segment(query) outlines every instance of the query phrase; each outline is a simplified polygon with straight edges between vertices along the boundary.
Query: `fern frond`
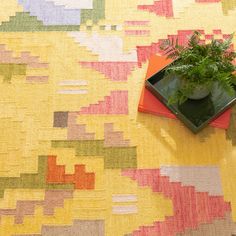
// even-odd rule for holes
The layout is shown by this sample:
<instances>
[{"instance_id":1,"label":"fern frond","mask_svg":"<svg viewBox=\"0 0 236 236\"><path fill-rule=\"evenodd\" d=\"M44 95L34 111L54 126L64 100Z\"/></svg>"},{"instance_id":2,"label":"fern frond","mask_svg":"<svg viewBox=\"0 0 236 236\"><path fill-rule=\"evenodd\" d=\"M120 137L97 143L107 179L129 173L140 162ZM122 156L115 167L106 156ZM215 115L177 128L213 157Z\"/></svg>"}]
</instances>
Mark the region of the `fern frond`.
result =
<instances>
[{"instance_id":1,"label":"fern frond","mask_svg":"<svg viewBox=\"0 0 236 236\"><path fill-rule=\"evenodd\" d=\"M232 75L236 71L236 66L232 63L236 58L236 52L232 51L232 41L234 34L230 35L230 37L222 42L213 38L210 44L202 44L200 39L201 33L195 30L188 42L188 46L179 45L178 38L173 37L167 40L163 41L163 52L167 57L175 60L166 70L168 74L177 74L187 81L186 85L177 91L170 100L171 103L175 101L184 102L196 86L203 84L209 86L218 81L219 86L229 94L233 94L234 92L233 84L236 84L236 75Z\"/></svg>"}]
</instances>

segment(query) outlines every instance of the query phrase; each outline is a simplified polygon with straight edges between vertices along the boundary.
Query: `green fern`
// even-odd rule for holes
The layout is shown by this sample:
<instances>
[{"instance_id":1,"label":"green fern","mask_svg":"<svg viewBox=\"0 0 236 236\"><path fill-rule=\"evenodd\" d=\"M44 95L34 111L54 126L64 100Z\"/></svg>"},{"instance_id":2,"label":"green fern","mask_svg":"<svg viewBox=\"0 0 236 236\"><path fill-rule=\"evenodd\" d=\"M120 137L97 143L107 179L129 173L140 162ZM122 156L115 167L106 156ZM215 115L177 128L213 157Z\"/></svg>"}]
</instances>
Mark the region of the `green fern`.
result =
<instances>
[{"instance_id":1,"label":"green fern","mask_svg":"<svg viewBox=\"0 0 236 236\"><path fill-rule=\"evenodd\" d=\"M226 91L231 95L234 94L233 84L236 84L236 75L234 74L236 67L232 62L236 57L236 52L231 50L232 41L234 34L233 34L227 39L222 42L218 40L212 39L211 43L207 44L202 44L200 39L201 35L199 31L195 31L188 41L188 46L182 46L178 44L178 40L164 40L161 46L162 50L167 57L172 59L175 61L168 66L166 72L169 74L174 74L180 76L185 82L185 86L182 87L170 98L169 103L183 103L192 92L197 85L201 85L212 86L213 83L217 81L220 87Z\"/></svg>"}]
</instances>

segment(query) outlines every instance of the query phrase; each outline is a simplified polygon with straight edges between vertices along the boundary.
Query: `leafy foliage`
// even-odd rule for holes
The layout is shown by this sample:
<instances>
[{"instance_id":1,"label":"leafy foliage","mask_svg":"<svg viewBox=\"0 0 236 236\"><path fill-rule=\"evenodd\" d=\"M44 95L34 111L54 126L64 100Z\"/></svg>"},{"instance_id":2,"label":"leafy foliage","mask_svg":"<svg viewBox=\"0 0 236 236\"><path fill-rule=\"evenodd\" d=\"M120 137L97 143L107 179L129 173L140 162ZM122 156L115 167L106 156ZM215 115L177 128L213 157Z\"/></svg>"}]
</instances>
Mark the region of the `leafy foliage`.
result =
<instances>
[{"instance_id":1,"label":"leafy foliage","mask_svg":"<svg viewBox=\"0 0 236 236\"><path fill-rule=\"evenodd\" d=\"M232 51L231 44L232 46L233 33L228 39L221 41L214 39L208 44L203 44L200 39L201 34L197 31L195 31L189 40L187 46L178 45L178 40L166 40L162 43L161 48L168 57L174 60L174 62L168 66L166 70L168 74L174 74L180 77L184 82L180 89L170 99L169 103L177 103L175 102L183 103L197 86L201 85L211 87L213 83L217 81L222 88L230 94L234 93L233 85L236 80L236 75L234 74L236 67L232 62L236 57L236 52Z\"/></svg>"}]
</instances>

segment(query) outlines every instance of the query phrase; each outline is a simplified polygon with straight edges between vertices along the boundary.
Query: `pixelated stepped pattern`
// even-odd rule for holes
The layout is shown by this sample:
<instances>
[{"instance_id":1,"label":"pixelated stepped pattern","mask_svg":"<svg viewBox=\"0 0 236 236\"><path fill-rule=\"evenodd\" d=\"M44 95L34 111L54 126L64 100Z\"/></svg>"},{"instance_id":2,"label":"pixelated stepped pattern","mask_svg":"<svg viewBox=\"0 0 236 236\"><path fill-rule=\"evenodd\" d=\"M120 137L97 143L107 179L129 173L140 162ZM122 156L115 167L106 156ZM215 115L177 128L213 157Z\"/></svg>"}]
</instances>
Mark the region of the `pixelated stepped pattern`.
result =
<instances>
[{"instance_id":1,"label":"pixelated stepped pattern","mask_svg":"<svg viewBox=\"0 0 236 236\"><path fill-rule=\"evenodd\" d=\"M152 44L148 46L137 46L138 62L140 66L154 55L158 53L162 53L160 47L160 46L164 39L159 39L158 42ZM178 43L181 45L186 45L188 40L188 38L193 32L193 30L178 30L178 34L176 35L168 35L168 39L173 40L171 39L175 40L178 39ZM205 30L196 29L194 30L198 30L202 35L202 41L203 43L207 41L205 40L209 40L217 36L217 39L222 39L220 40L228 38L230 36L227 34L223 34L221 30L219 29L214 29L212 33L213 34L207 34L203 31Z\"/></svg>"},{"instance_id":2,"label":"pixelated stepped pattern","mask_svg":"<svg viewBox=\"0 0 236 236\"><path fill-rule=\"evenodd\" d=\"M149 164L149 169L145 162L141 163L140 159L148 159L149 152L145 153L141 144L137 145L137 138L130 127L137 126L137 121L131 113L133 109L130 105L135 103L132 91L127 88L138 76L139 70L144 70L147 62L153 55L160 53L160 45L164 39L177 39L181 45L186 45L188 37L196 30L200 30L202 34L202 42L206 42L214 37L220 40L228 38L230 32L216 28L209 30L183 27L157 38L153 37L153 19L155 19L161 34L161 28L157 23L166 21L164 28L171 21L177 20L188 7L215 6L222 9L222 16L229 17L236 8L236 0L187 0L181 7L180 16L175 10L176 0L137 0L134 15L120 16L114 9L120 7L117 0L15 0L20 9L0 23L0 30L4 43L0 42L0 75L2 79L1 88L9 92L0 102L3 112L0 117L3 123L12 123L13 128L20 123L20 135L26 136L26 141L22 149L22 165L10 159L18 155L17 146L22 138L17 134L18 130L13 130L8 148L13 152L6 156L5 142L0 143L0 164L4 166L8 161L13 162L10 167L17 169L21 168L19 173L12 173L6 168L1 169L0 175L0 236L107 236L109 229L115 235L114 229L124 228L123 235L128 236L186 236L228 236L236 233L236 224L232 219L233 205L224 194L221 184L220 168L208 165L188 166L181 165L153 167L156 163ZM140 213L150 199L159 196L171 203L172 214L164 214L163 220L156 216L151 218L151 214L144 217ZM32 118L32 113L27 105L22 106L20 102L8 100L12 93L22 93L22 100L29 102L26 97L35 93L34 111L37 115ZM232 146L236 145L235 107L232 112L230 126L226 133L226 137ZM41 93L48 97L42 99L46 108L45 113L38 110L38 97ZM47 34L40 31L48 31L57 39L44 45L43 37ZM162 140L154 143L152 148L159 150L160 156L154 157L160 165ZM28 147L32 142L30 134L38 140L38 146L32 147L32 153L28 154ZM31 163L27 159L31 154L34 161L35 171L23 169ZM50 55L47 60L41 58L46 47L58 56ZM2 235L1 230L8 227L15 232ZM41 39L43 50L35 50L35 46ZM122 179L116 190L113 186L118 178ZM114 10L114 23L111 19L110 11L113 6ZM64 89L55 93L55 84ZM40 124L37 130L33 125L34 119ZM151 191L143 199L140 192ZM20 43L13 46L14 36ZM8 137L7 131L3 130L3 136ZM42 122L40 117L45 117L46 123ZM24 123L26 119L30 119L29 125ZM19 77L24 82L18 85ZM25 197L31 190L33 195ZM66 37L66 41L60 42L61 38ZM135 0L129 0L130 7ZM71 72L63 74L70 67ZM143 129L145 125L141 124L138 128ZM103 201L102 208L97 202ZM127 5L121 7L126 12ZM105 93L98 90L104 87ZM9 112L14 108L16 113ZM133 90L139 90L134 85ZM6 106L11 103L11 109ZM135 15L138 11L140 18ZM26 114L21 114L22 109Z\"/></svg>"},{"instance_id":3,"label":"pixelated stepped pattern","mask_svg":"<svg viewBox=\"0 0 236 236\"><path fill-rule=\"evenodd\" d=\"M46 190L45 193L45 199L42 201L18 201L16 204L16 209L0 209L0 217L3 216L14 216L15 218L15 224L23 224L24 218L24 216L32 216L34 215L35 207L38 206L42 206L44 210L44 215L53 215L54 213L54 209L57 207L63 207L64 205L64 200L66 199L73 198L73 192L70 190Z\"/></svg>"},{"instance_id":4,"label":"pixelated stepped pattern","mask_svg":"<svg viewBox=\"0 0 236 236\"><path fill-rule=\"evenodd\" d=\"M82 115L89 114L128 114L128 91L112 91L110 96L106 96L103 101L99 101L98 104L92 104L88 107L83 107L80 111L79 113Z\"/></svg>"},{"instance_id":5,"label":"pixelated stepped pattern","mask_svg":"<svg viewBox=\"0 0 236 236\"><path fill-rule=\"evenodd\" d=\"M211 196L206 192L197 192L193 186L184 186L179 182L171 182L169 177L161 175L160 170L146 170L127 170L123 171L123 175L130 177L133 180L138 182L139 186L150 186L154 192L163 193L165 197L169 198L173 201L174 215L166 218L164 222L154 222L154 225L150 226L143 226L133 232L132 235L136 236L137 235L175 235L178 233L182 233L188 229L195 229L204 223L212 224L215 219L224 219L225 215L231 211L230 204L225 202L222 196ZM201 212L201 214L197 213Z\"/></svg>"},{"instance_id":6,"label":"pixelated stepped pattern","mask_svg":"<svg viewBox=\"0 0 236 236\"><path fill-rule=\"evenodd\" d=\"M34 83L35 82L47 82L48 80L48 76L43 75L31 76L26 76L26 73L27 67L36 69L39 68L48 68L48 64L40 62L38 57L36 56L32 56L31 57L30 52L21 52L21 56L19 57L14 57L12 54L14 53L11 51L6 49L6 46L1 44L0 47L0 73L3 77L3 81L9 83L11 80L12 76L17 75L25 75L26 77L26 81Z\"/></svg>"},{"instance_id":7,"label":"pixelated stepped pattern","mask_svg":"<svg viewBox=\"0 0 236 236\"><path fill-rule=\"evenodd\" d=\"M65 174L65 167L56 165L56 157L52 156L40 156L38 163L38 173L32 174L21 174L20 177L9 178L5 177L0 177L0 181L1 185L0 190L0 197L4 196L4 189L24 188L35 189L33 188L42 189L44 188L49 189L94 189L95 182L95 178L94 173L85 173L85 165L75 165L75 174L71 175Z\"/></svg>"},{"instance_id":8,"label":"pixelated stepped pattern","mask_svg":"<svg viewBox=\"0 0 236 236\"><path fill-rule=\"evenodd\" d=\"M117 134L109 132L108 136L112 136L113 140L115 140L115 144L109 147L110 138L107 138L107 140L60 140L52 141L52 147L57 148L75 148L75 156L80 157L87 156L92 157L101 156L104 160L104 169L110 169L131 168L137 166L137 154L136 147L126 147L127 141L119 142L116 140L118 136L120 138ZM116 146L116 142L119 144Z\"/></svg>"},{"instance_id":9,"label":"pixelated stepped pattern","mask_svg":"<svg viewBox=\"0 0 236 236\"><path fill-rule=\"evenodd\" d=\"M161 16L172 17L174 16L173 9L173 4L172 0L161 0L159 1L154 1L154 4L152 5L140 5L139 4L138 9L151 12L157 15ZM195 0L196 3L222 3L222 8L224 13L227 14L229 10L233 10L236 6L236 1L234 0Z\"/></svg>"},{"instance_id":10,"label":"pixelated stepped pattern","mask_svg":"<svg viewBox=\"0 0 236 236\"><path fill-rule=\"evenodd\" d=\"M3 22L0 26L0 31L56 31L75 31L80 30L80 24L83 24L90 20L97 24L100 19L105 19L105 0L86 0L88 5L80 6L73 2L70 6L70 1L44 0L40 0L36 2L33 0L18 0L18 3L23 6L24 12L16 12L15 16L10 17L9 21ZM161 16L174 17L172 0L160 0L158 1L154 1L153 5L138 5L138 10L148 11ZM198 3L217 3L221 2L223 11L226 15L231 10L235 9L236 5L236 0L194 0ZM135 31L126 31L126 35L149 35L149 30L137 30ZM91 31L91 25L86 28ZM114 25L112 29L116 29L116 25Z\"/></svg>"},{"instance_id":11,"label":"pixelated stepped pattern","mask_svg":"<svg viewBox=\"0 0 236 236\"><path fill-rule=\"evenodd\" d=\"M112 80L113 81L127 81L128 77L128 76L137 64L138 63L132 62L80 62L81 65L87 68L93 68L103 74L108 78Z\"/></svg>"},{"instance_id":12,"label":"pixelated stepped pattern","mask_svg":"<svg viewBox=\"0 0 236 236\"><path fill-rule=\"evenodd\" d=\"M41 234L34 234L14 235L11 236L60 236L64 235L68 236L72 236L76 235L81 236L95 236L93 235L99 236L103 236L104 234L104 221L100 220L75 220L72 226L46 226L46 225L42 227Z\"/></svg>"},{"instance_id":13,"label":"pixelated stepped pattern","mask_svg":"<svg viewBox=\"0 0 236 236\"><path fill-rule=\"evenodd\" d=\"M80 6L82 9L77 8L73 9L73 3L70 9L66 8L66 3L70 1L62 1L61 0L62 4L57 4L57 2L45 0L41 0L37 1L33 0L18 0L18 2L23 8L25 12L16 12L16 15L10 17L9 21L3 22L0 26L0 31L64 31L76 31L80 29L80 24L84 24L87 20L91 20L96 24L100 19L104 19L105 15L105 9L104 11L105 4L104 0L92 0L92 10L89 5L87 8L86 4L84 7Z\"/></svg>"}]
</instances>

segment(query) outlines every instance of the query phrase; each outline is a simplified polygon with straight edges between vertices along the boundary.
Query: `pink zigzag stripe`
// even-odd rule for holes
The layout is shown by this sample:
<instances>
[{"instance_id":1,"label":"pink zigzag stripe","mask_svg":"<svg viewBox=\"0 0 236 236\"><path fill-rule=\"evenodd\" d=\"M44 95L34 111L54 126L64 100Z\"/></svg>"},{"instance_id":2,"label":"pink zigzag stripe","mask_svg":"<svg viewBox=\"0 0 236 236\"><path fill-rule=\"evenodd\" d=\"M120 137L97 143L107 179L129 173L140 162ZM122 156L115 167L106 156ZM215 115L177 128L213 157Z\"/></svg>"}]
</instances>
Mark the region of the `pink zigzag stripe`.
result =
<instances>
[{"instance_id":1,"label":"pink zigzag stripe","mask_svg":"<svg viewBox=\"0 0 236 236\"><path fill-rule=\"evenodd\" d=\"M56 207L63 207L64 205L64 201L67 199L73 198L73 191L71 190L46 190L45 195L45 199L41 201L35 201L37 200L31 201L26 201L28 200L22 201L17 201L15 209L0 209L0 218L1 220L1 216L15 216L15 224L23 224L24 218L26 216L33 216L35 212L35 207L38 206L42 206L44 210L44 215L53 215Z\"/></svg>"},{"instance_id":2,"label":"pink zigzag stripe","mask_svg":"<svg viewBox=\"0 0 236 236\"><path fill-rule=\"evenodd\" d=\"M162 44L163 39L157 40L159 41L148 46L137 46L137 50L138 62L139 67L141 67L143 63L150 59L150 57L156 54L161 53L160 46L161 42ZM194 30L180 30L177 35L168 35L168 39L177 39L178 37L178 43L181 45L186 45L188 41L188 37L192 34ZM213 34L221 34L221 30L217 29L215 30L213 30ZM225 39L229 37L229 35L228 34L224 34L221 36ZM203 37L204 35L204 31L202 30L197 30L202 33ZM211 37L209 36L211 35L207 35L207 38ZM201 41L204 42L205 42L205 40Z\"/></svg>"},{"instance_id":3,"label":"pink zigzag stripe","mask_svg":"<svg viewBox=\"0 0 236 236\"><path fill-rule=\"evenodd\" d=\"M49 77L47 76L27 76L26 79L27 82L30 83L44 83L48 82Z\"/></svg>"},{"instance_id":4,"label":"pink zigzag stripe","mask_svg":"<svg viewBox=\"0 0 236 236\"><path fill-rule=\"evenodd\" d=\"M149 36L150 34L150 30L125 30L125 34L128 36Z\"/></svg>"},{"instance_id":5,"label":"pink zigzag stripe","mask_svg":"<svg viewBox=\"0 0 236 236\"><path fill-rule=\"evenodd\" d=\"M76 120L79 114L78 112L69 112L68 117L68 128L67 139L70 140L94 140L95 138L95 133L90 133L86 132L86 125L84 124L77 124Z\"/></svg>"},{"instance_id":6,"label":"pink zigzag stripe","mask_svg":"<svg viewBox=\"0 0 236 236\"><path fill-rule=\"evenodd\" d=\"M173 11L172 0L162 0L158 1L154 1L154 4L152 5L140 5L139 4L138 9L147 11L155 13L157 15L169 17L173 17Z\"/></svg>"},{"instance_id":7,"label":"pink zigzag stripe","mask_svg":"<svg viewBox=\"0 0 236 236\"><path fill-rule=\"evenodd\" d=\"M128 114L128 91L112 91L110 95L111 96L106 96L104 99L104 101L99 101L98 104L92 104L88 107L83 107L79 113L80 115L83 114Z\"/></svg>"},{"instance_id":8,"label":"pink zigzag stripe","mask_svg":"<svg viewBox=\"0 0 236 236\"><path fill-rule=\"evenodd\" d=\"M119 131L114 131L114 127L113 123L105 123L104 126L104 146L107 147L128 147L130 144L130 140L125 140L124 137L123 132Z\"/></svg>"},{"instance_id":9,"label":"pink zigzag stripe","mask_svg":"<svg viewBox=\"0 0 236 236\"><path fill-rule=\"evenodd\" d=\"M92 68L96 70L105 75L105 76L113 81L127 81L128 77L137 64L136 62L80 62L81 65L86 68Z\"/></svg>"},{"instance_id":10,"label":"pink zigzag stripe","mask_svg":"<svg viewBox=\"0 0 236 236\"><path fill-rule=\"evenodd\" d=\"M215 219L219 218L223 218L227 212L231 211L230 204L225 202L222 196L210 196L205 192L197 192L193 186L182 186L180 182L170 182L169 177L165 176L161 176L159 169L152 170L148 169L143 170L125 170L122 174L129 177L134 180L138 182L139 186L150 186L154 192L161 193L167 198L171 199L173 203L173 216L168 216L164 222L157 221L151 226L142 226L137 230L133 232L133 236L153 235L166 236L173 236L178 233L182 233L188 229L196 229L200 224L207 223L211 223Z\"/></svg>"},{"instance_id":11,"label":"pink zigzag stripe","mask_svg":"<svg viewBox=\"0 0 236 236\"><path fill-rule=\"evenodd\" d=\"M39 62L39 57L30 55L30 52L21 52L21 56L19 57L13 57L13 52L9 50L6 50L5 45L1 44L0 45L0 63L9 63L22 64L26 64L31 67L34 68L48 68L48 64Z\"/></svg>"},{"instance_id":12,"label":"pink zigzag stripe","mask_svg":"<svg viewBox=\"0 0 236 236\"><path fill-rule=\"evenodd\" d=\"M126 21L123 23L127 26L145 26L149 25L150 21L141 21L135 20L137 21Z\"/></svg>"}]
</instances>

